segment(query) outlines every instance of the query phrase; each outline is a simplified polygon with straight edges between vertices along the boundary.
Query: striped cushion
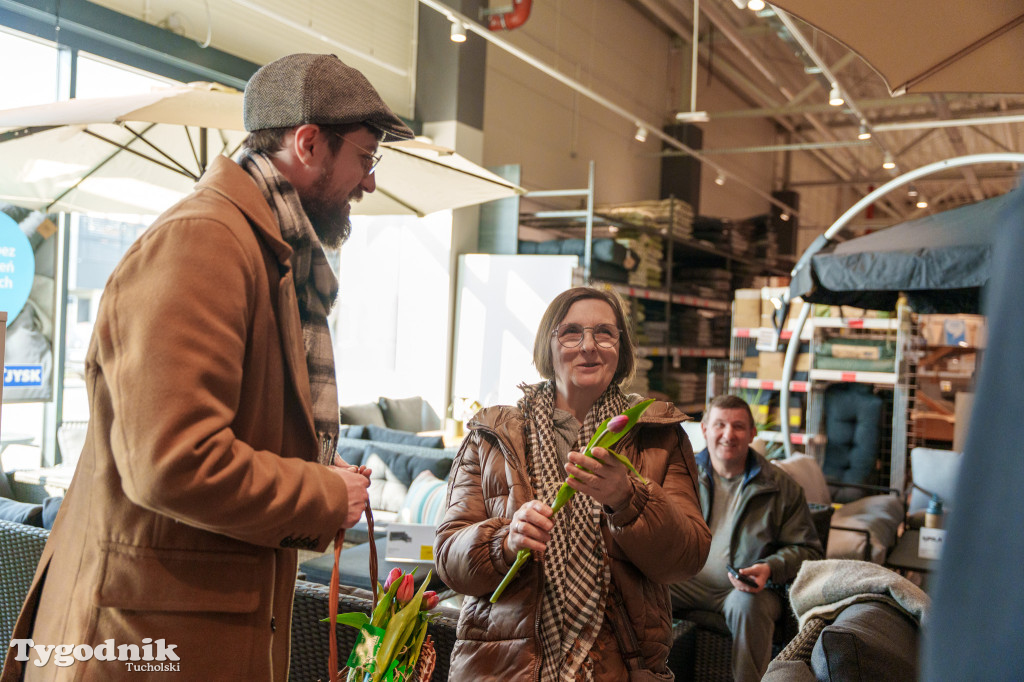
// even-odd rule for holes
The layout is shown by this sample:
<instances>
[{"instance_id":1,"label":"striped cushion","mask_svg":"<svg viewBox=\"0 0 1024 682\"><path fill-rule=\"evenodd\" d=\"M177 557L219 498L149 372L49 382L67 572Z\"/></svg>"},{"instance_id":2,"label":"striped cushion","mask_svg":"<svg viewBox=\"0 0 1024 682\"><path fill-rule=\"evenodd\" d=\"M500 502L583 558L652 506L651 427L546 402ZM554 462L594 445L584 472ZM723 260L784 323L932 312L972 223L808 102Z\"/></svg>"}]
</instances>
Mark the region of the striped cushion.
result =
<instances>
[{"instance_id":1,"label":"striped cushion","mask_svg":"<svg viewBox=\"0 0 1024 682\"><path fill-rule=\"evenodd\" d=\"M430 471L424 470L415 478L410 486L401 510L399 516L404 522L439 525L446 510L445 503L447 483L433 475Z\"/></svg>"}]
</instances>

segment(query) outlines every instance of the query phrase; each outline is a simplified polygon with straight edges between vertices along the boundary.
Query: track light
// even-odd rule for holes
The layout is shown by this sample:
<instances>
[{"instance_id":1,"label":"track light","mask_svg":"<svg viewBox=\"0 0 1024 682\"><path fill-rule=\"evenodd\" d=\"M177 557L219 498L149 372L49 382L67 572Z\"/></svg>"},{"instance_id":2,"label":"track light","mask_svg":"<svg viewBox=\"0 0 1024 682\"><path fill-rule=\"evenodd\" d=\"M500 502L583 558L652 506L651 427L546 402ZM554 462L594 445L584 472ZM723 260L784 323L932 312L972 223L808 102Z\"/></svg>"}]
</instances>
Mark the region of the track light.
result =
<instances>
[{"instance_id":1,"label":"track light","mask_svg":"<svg viewBox=\"0 0 1024 682\"><path fill-rule=\"evenodd\" d=\"M918 191L914 185L910 184L908 187L907 195L911 198L915 198L919 195Z\"/></svg>"},{"instance_id":2,"label":"track light","mask_svg":"<svg viewBox=\"0 0 1024 682\"><path fill-rule=\"evenodd\" d=\"M723 173L719 172L716 177L714 181L716 185L721 186L725 184L726 179Z\"/></svg>"},{"instance_id":3,"label":"track light","mask_svg":"<svg viewBox=\"0 0 1024 682\"><path fill-rule=\"evenodd\" d=\"M450 39L454 42L459 43L464 43L467 39L466 28L459 20L453 20L452 23L450 35Z\"/></svg>"},{"instance_id":4,"label":"track light","mask_svg":"<svg viewBox=\"0 0 1024 682\"><path fill-rule=\"evenodd\" d=\"M844 104L844 100L840 91L837 83L833 82L829 93L829 104L832 106L840 106Z\"/></svg>"},{"instance_id":5,"label":"track light","mask_svg":"<svg viewBox=\"0 0 1024 682\"><path fill-rule=\"evenodd\" d=\"M882 167L883 169L890 170L895 168L896 164L891 153L886 151Z\"/></svg>"},{"instance_id":6,"label":"track light","mask_svg":"<svg viewBox=\"0 0 1024 682\"><path fill-rule=\"evenodd\" d=\"M920 197L916 203L916 207L920 209L927 208L928 204L927 200L922 197Z\"/></svg>"},{"instance_id":7,"label":"track light","mask_svg":"<svg viewBox=\"0 0 1024 682\"><path fill-rule=\"evenodd\" d=\"M634 137L635 140L642 143L646 141L648 134L647 129L642 125L638 125Z\"/></svg>"},{"instance_id":8,"label":"track light","mask_svg":"<svg viewBox=\"0 0 1024 682\"><path fill-rule=\"evenodd\" d=\"M747 9L754 11L759 11L765 9L765 4L764 0L748 0L747 5Z\"/></svg>"},{"instance_id":9,"label":"track light","mask_svg":"<svg viewBox=\"0 0 1024 682\"><path fill-rule=\"evenodd\" d=\"M790 220L790 215L786 212L781 212L779 215L780 220L784 221L785 222Z\"/></svg>"},{"instance_id":10,"label":"track light","mask_svg":"<svg viewBox=\"0 0 1024 682\"><path fill-rule=\"evenodd\" d=\"M859 140L866 140L871 138L871 132L866 125L862 123L859 128L858 137Z\"/></svg>"}]
</instances>

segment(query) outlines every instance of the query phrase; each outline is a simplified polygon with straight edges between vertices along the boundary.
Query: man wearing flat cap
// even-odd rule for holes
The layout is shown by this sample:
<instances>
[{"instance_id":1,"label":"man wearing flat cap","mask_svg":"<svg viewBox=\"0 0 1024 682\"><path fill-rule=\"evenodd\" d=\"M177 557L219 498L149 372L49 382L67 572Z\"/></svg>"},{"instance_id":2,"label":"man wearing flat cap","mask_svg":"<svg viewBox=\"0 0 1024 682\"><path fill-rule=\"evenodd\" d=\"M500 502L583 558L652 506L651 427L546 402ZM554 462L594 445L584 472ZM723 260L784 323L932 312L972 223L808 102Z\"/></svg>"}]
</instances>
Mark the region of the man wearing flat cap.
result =
<instances>
[{"instance_id":1,"label":"man wearing flat cap","mask_svg":"<svg viewBox=\"0 0 1024 682\"><path fill-rule=\"evenodd\" d=\"M128 251L107 282L85 364L91 419L74 479L58 516L12 639L23 642L9 650L1 679L67 679L286 680L289 664L289 637L298 548L324 551L339 530L356 524L367 503L368 471L337 465L338 401L327 316L337 296L337 283L323 250L338 247L348 234L350 204L373 190L379 142L413 137L363 75L331 55L297 54L269 63L254 74L244 93L244 120L250 135L238 160L217 157L191 194L162 215ZM51 645L73 645L74 655L45 654ZM139 652L143 660L116 660L122 647Z\"/></svg>"}]
</instances>

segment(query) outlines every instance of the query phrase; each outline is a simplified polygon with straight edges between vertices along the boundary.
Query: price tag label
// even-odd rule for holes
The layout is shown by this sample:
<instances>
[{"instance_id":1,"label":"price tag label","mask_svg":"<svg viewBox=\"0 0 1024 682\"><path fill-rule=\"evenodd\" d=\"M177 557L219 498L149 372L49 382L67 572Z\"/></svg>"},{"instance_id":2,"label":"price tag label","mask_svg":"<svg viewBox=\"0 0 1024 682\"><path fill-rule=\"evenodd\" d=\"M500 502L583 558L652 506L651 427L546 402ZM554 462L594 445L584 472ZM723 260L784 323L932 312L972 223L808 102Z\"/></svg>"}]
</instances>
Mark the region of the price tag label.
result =
<instances>
[{"instance_id":1,"label":"price tag label","mask_svg":"<svg viewBox=\"0 0 1024 682\"><path fill-rule=\"evenodd\" d=\"M755 348L759 351L763 351L774 352L778 350L779 342L779 333L773 328L770 327L766 328L760 328L757 333L755 344Z\"/></svg>"}]
</instances>

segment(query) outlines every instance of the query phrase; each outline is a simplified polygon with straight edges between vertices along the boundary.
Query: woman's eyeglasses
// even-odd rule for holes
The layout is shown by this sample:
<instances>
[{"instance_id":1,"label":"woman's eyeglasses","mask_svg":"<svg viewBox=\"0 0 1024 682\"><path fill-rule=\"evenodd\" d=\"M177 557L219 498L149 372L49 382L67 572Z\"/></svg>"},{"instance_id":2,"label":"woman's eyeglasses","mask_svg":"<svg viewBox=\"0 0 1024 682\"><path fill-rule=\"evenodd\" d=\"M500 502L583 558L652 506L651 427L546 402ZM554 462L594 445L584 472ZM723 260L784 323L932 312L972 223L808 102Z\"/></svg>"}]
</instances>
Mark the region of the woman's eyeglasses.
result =
<instances>
[{"instance_id":1,"label":"woman's eyeglasses","mask_svg":"<svg viewBox=\"0 0 1024 682\"><path fill-rule=\"evenodd\" d=\"M603 324L590 327L572 323L558 325L552 333L563 347L574 348L582 344L586 330L591 330L594 341L597 346L604 348L614 347L618 342L621 331L612 325Z\"/></svg>"}]
</instances>

